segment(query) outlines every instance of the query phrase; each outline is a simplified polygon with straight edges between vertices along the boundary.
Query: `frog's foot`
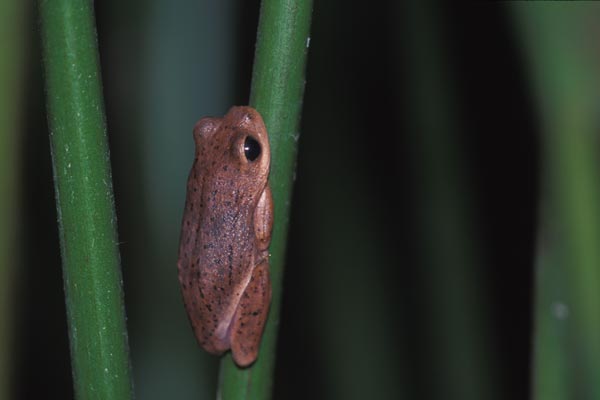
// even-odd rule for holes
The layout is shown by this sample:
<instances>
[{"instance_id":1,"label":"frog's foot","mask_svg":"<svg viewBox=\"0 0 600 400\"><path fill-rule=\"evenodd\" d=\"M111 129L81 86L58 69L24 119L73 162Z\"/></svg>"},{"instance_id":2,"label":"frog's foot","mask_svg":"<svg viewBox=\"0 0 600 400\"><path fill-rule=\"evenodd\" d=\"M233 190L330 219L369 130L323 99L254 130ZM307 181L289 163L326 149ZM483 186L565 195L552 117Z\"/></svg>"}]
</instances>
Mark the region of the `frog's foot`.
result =
<instances>
[{"instance_id":1,"label":"frog's foot","mask_svg":"<svg viewBox=\"0 0 600 400\"><path fill-rule=\"evenodd\" d=\"M269 264L265 261L255 268L248 284L241 298L233 318L230 332L231 348L233 358L236 364L241 367L245 367L253 363L257 359L260 342L264 328L268 313L271 299L271 287L269 275Z\"/></svg>"}]
</instances>

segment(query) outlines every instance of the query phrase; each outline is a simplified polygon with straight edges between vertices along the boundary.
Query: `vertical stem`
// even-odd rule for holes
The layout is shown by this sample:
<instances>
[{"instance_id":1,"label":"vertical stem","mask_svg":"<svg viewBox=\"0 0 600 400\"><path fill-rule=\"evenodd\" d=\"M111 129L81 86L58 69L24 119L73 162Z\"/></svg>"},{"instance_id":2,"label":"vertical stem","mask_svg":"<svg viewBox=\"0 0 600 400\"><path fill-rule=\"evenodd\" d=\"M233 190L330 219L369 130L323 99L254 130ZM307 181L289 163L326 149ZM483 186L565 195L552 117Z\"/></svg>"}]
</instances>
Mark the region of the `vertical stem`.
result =
<instances>
[{"instance_id":1,"label":"vertical stem","mask_svg":"<svg viewBox=\"0 0 600 400\"><path fill-rule=\"evenodd\" d=\"M219 397L225 399L267 399L271 397L272 378L275 361L275 350L281 298L281 286L292 189L301 112L305 81L304 76L309 40L312 0L262 0L251 91L250 105L256 108L262 115L269 133L272 156L270 179L275 208L275 218L273 236L270 248L270 270L273 292L270 312L257 361L250 368L240 369L232 362L230 355L225 356L221 364L220 389Z\"/></svg>"},{"instance_id":2,"label":"vertical stem","mask_svg":"<svg viewBox=\"0 0 600 400\"><path fill-rule=\"evenodd\" d=\"M478 222L473 211L473 201L466 179L468 172L460 132L464 128L460 118L465 113L460 107L450 65L442 27L437 18L438 10L428 2L399 2L398 10L404 22L401 41L407 48L407 81L402 89L410 96L407 102L409 121L409 144L414 155L415 205L414 213L417 219L420 257L425 267L420 273L420 288L426 295L424 324L428 347L423 350L427 372L431 377L425 390L431 398L490 399L504 399L497 371L497 358L491 343L490 326L485 309L489 300L481 285L481 268L485 257L484 248L478 239Z\"/></svg>"},{"instance_id":3,"label":"vertical stem","mask_svg":"<svg viewBox=\"0 0 600 400\"><path fill-rule=\"evenodd\" d=\"M600 264L600 171L598 105L600 101L599 59L597 46L599 6L579 4L568 7L563 4L553 3L544 8L522 3L513 8L538 99L543 130L542 143L542 176L541 211L536 268L536 286L533 385L534 399L587 399L600 398L600 384L597 378L600 370Z\"/></svg>"},{"instance_id":4,"label":"vertical stem","mask_svg":"<svg viewBox=\"0 0 600 400\"><path fill-rule=\"evenodd\" d=\"M13 332L13 298L18 261L17 248L20 231L17 219L20 187L18 176L18 163L21 110L22 105L24 56L27 41L24 26L26 3L19 0L5 0L0 3L0 35L2 42L0 49L0 107L0 194L0 274L0 398L9 398L11 378L11 355Z\"/></svg>"},{"instance_id":5,"label":"vertical stem","mask_svg":"<svg viewBox=\"0 0 600 400\"><path fill-rule=\"evenodd\" d=\"M76 398L81 399L130 399L132 391L129 367L127 338L114 204L96 35L92 2L84 0L39 0L39 6L46 84L48 124L49 123L63 269L66 305L68 317L73 376Z\"/></svg>"}]
</instances>

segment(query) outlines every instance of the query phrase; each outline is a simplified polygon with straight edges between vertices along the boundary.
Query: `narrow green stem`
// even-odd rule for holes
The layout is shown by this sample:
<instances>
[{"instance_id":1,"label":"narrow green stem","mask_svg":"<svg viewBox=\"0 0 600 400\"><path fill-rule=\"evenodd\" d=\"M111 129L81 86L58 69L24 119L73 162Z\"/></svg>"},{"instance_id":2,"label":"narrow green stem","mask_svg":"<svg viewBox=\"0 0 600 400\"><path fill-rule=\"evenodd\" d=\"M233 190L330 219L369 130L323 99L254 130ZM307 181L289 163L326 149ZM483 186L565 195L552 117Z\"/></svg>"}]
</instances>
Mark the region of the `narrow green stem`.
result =
<instances>
[{"instance_id":1,"label":"narrow green stem","mask_svg":"<svg viewBox=\"0 0 600 400\"><path fill-rule=\"evenodd\" d=\"M78 399L129 399L132 395L119 256L113 194L95 27L92 2L85 0L40 0L39 5L47 97L47 111L50 134L66 302L75 393Z\"/></svg>"},{"instance_id":2,"label":"narrow green stem","mask_svg":"<svg viewBox=\"0 0 600 400\"><path fill-rule=\"evenodd\" d=\"M272 378L275 362L275 352L281 297L281 286L293 180L305 79L304 75L309 42L309 35L312 6L312 0L262 0L250 100L250 105L256 108L262 115L269 133L272 156L270 180L275 206L275 218L273 236L270 248L270 269L273 291L271 308L258 359L250 368L240 369L233 363L230 354L223 358L221 365L220 388L220 399L267 399L271 397Z\"/></svg>"},{"instance_id":3,"label":"narrow green stem","mask_svg":"<svg viewBox=\"0 0 600 400\"><path fill-rule=\"evenodd\" d=\"M5 0L0 3L0 35L2 42L0 49L0 107L0 194L0 274L0 398L9 398L11 379L13 324L13 299L18 262L17 246L20 230L17 218L18 214L19 195L18 164L21 110L24 55L27 43L24 22L26 3L19 0Z\"/></svg>"},{"instance_id":4,"label":"narrow green stem","mask_svg":"<svg viewBox=\"0 0 600 400\"><path fill-rule=\"evenodd\" d=\"M464 147L461 143L459 132L465 128L462 120L465 113L456 97L458 92L456 87L450 60L437 9L429 2L399 2L398 12L403 14L405 24L399 32L407 51L407 80L399 91L407 93L408 121L408 140L414 157L412 163L416 185L414 190L415 202L418 207L414 210L419 226L415 233L419 239L419 256L425 267L419 271L418 286L427 299L421 307L425 310L424 325L428 346L422 350L423 357L431 357L426 371L430 376L430 384L426 390L431 398L486 399L504 399L496 368L497 362L490 338L490 322L487 318L486 307L489 300L482 288L482 268L485 258L484 247L478 239L478 221L475 214L472 194L465 178L468 174Z\"/></svg>"},{"instance_id":5,"label":"narrow green stem","mask_svg":"<svg viewBox=\"0 0 600 400\"><path fill-rule=\"evenodd\" d=\"M599 61L595 40L600 7L582 3L571 6L553 3L543 7L527 4L517 4L513 6L537 96L542 124L542 173L541 210L536 268L535 330L533 364L533 395L534 399L557 400L577 398L588 399L600 398L600 383L597 378L600 365L600 244L600 156L597 150L600 143L598 112L600 97Z\"/></svg>"}]
</instances>

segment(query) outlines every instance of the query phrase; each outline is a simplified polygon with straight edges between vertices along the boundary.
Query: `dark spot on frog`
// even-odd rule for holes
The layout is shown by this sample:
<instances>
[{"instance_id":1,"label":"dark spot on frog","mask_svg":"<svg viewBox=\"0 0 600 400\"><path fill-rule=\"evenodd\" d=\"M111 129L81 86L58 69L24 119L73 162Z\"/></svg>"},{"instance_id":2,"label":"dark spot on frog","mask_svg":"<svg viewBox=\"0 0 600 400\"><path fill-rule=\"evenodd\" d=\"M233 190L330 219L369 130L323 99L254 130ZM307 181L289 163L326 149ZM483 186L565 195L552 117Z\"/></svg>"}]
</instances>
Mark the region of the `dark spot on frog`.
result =
<instances>
[{"instance_id":1,"label":"dark spot on frog","mask_svg":"<svg viewBox=\"0 0 600 400\"><path fill-rule=\"evenodd\" d=\"M226 165L223 166L223 171L227 171L228 170L228 166Z\"/></svg>"}]
</instances>

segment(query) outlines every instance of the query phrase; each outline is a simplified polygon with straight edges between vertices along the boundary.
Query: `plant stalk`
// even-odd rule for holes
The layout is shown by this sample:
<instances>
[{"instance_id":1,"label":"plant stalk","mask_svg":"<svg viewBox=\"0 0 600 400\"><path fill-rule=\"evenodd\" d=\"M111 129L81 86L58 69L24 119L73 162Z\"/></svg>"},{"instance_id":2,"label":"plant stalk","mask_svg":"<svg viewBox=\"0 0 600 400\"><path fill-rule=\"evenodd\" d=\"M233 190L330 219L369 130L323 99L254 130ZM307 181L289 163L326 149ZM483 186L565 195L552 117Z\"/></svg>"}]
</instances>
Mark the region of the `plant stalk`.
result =
<instances>
[{"instance_id":1,"label":"plant stalk","mask_svg":"<svg viewBox=\"0 0 600 400\"><path fill-rule=\"evenodd\" d=\"M83 0L39 0L39 8L47 102L47 112L50 135L66 303L75 394L77 399L131 399L132 391L116 221L101 81L100 66L92 2Z\"/></svg>"},{"instance_id":2,"label":"plant stalk","mask_svg":"<svg viewBox=\"0 0 600 400\"><path fill-rule=\"evenodd\" d=\"M309 35L313 0L263 0L261 6L250 98L250 104L261 113L269 133L271 152L271 168L269 180L274 198L274 227L270 249L270 269L272 288L272 302L257 361L250 368L240 369L234 364L229 353L222 359L218 397L222 399L267 399L271 398L272 380L275 363L275 352L282 290L281 289L289 216L303 96L304 92L306 59L310 40Z\"/></svg>"}]
</instances>

